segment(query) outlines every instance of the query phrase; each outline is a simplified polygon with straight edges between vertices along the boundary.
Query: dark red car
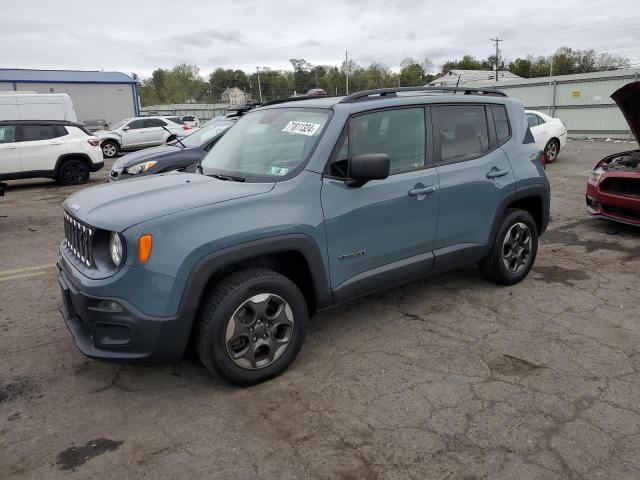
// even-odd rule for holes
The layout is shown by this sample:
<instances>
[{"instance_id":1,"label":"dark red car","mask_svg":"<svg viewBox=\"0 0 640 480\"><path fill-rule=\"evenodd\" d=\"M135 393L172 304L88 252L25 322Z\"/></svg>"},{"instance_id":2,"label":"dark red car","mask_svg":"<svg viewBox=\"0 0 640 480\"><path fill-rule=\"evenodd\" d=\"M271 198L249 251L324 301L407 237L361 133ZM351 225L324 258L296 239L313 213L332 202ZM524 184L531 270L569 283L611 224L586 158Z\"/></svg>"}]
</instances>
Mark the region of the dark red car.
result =
<instances>
[{"instance_id":1,"label":"dark red car","mask_svg":"<svg viewBox=\"0 0 640 480\"><path fill-rule=\"evenodd\" d=\"M640 226L640 150L632 150L608 156L599 161L595 166L587 183L586 200L589 213L596 216L628 224ZM636 139L640 144L640 82L635 82L626 85L612 94L611 98L615 101L625 117Z\"/></svg>"}]
</instances>

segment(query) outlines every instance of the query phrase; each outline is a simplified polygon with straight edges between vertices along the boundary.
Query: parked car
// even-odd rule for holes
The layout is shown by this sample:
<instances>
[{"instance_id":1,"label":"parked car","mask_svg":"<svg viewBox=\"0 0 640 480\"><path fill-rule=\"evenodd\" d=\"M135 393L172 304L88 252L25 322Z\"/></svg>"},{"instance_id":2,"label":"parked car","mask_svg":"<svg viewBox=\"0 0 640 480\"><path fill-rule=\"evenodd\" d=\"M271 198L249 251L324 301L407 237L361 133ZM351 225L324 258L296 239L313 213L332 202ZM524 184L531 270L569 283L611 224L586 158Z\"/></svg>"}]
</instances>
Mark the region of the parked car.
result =
<instances>
[{"instance_id":1,"label":"parked car","mask_svg":"<svg viewBox=\"0 0 640 480\"><path fill-rule=\"evenodd\" d=\"M58 120L72 122L77 122L77 118L70 95L65 93L41 94L29 92L0 91L0 121L27 120Z\"/></svg>"},{"instance_id":2,"label":"parked car","mask_svg":"<svg viewBox=\"0 0 640 480\"><path fill-rule=\"evenodd\" d=\"M220 117L218 121L212 122L188 135L165 145L149 148L127 154L115 161L111 170L109 178L110 182L140 177L177 170L193 172L197 163L201 160L217 141L225 130L234 124L237 119L231 119Z\"/></svg>"},{"instance_id":3,"label":"parked car","mask_svg":"<svg viewBox=\"0 0 640 480\"><path fill-rule=\"evenodd\" d=\"M488 88L404 88L365 91L345 97L300 97L274 103L249 112L227 131L201 162L201 174L157 175L141 181L123 182L82 190L64 201L65 240L60 244L59 279L62 290L62 315L80 351L89 357L114 361L163 362L179 360L192 337L198 356L208 370L235 384L250 385L278 375L290 365L302 346L310 315L336 304L464 264L478 262L483 276L497 284L512 285L525 279L536 258L539 237L546 229L549 216L549 183L540 162L541 153L533 142L522 104Z\"/></svg>"},{"instance_id":4,"label":"parked car","mask_svg":"<svg viewBox=\"0 0 640 480\"><path fill-rule=\"evenodd\" d=\"M196 128L200 127L200 122L197 116L188 115L181 117L181 118L184 123L185 124L192 128Z\"/></svg>"},{"instance_id":5,"label":"parked car","mask_svg":"<svg viewBox=\"0 0 640 480\"><path fill-rule=\"evenodd\" d=\"M51 120L25 120L21 121L0 121L0 180L10 180L42 177L56 179L61 185L74 185L86 183L91 173L103 168L104 163L98 140L81 124L70 122Z\"/></svg>"},{"instance_id":6,"label":"parked car","mask_svg":"<svg viewBox=\"0 0 640 480\"><path fill-rule=\"evenodd\" d=\"M327 93L324 89L318 88L313 88L309 90L308 90L306 94L308 96L325 96L328 94Z\"/></svg>"},{"instance_id":7,"label":"parked car","mask_svg":"<svg viewBox=\"0 0 640 480\"><path fill-rule=\"evenodd\" d=\"M85 120L83 123L86 128L91 132L96 132L102 130L109 130L109 123L104 119L99 119L97 120Z\"/></svg>"},{"instance_id":8,"label":"parked car","mask_svg":"<svg viewBox=\"0 0 640 480\"><path fill-rule=\"evenodd\" d=\"M640 150L636 149L608 156L599 161L595 166L587 182L586 199L588 211L591 215L623 223L640 226ZM640 144L640 81L625 85L610 96L617 104L626 119L635 138Z\"/></svg>"},{"instance_id":9,"label":"parked car","mask_svg":"<svg viewBox=\"0 0 640 480\"><path fill-rule=\"evenodd\" d=\"M163 144L174 139L185 130L180 117L171 117L151 116L149 117L138 117L125 119L118 123L109 130L103 130L95 132L99 140L104 157L113 158L122 151L135 150Z\"/></svg>"},{"instance_id":10,"label":"parked car","mask_svg":"<svg viewBox=\"0 0 640 480\"><path fill-rule=\"evenodd\" d=\"M545 152L545 159L548 164L555 162L561 150L565 146L567 137L567 132L565 124L560 119L551 117L539 111L526 110L526 113L529 126L535 140L536 145Z\"/></svg>"}]
</instances>

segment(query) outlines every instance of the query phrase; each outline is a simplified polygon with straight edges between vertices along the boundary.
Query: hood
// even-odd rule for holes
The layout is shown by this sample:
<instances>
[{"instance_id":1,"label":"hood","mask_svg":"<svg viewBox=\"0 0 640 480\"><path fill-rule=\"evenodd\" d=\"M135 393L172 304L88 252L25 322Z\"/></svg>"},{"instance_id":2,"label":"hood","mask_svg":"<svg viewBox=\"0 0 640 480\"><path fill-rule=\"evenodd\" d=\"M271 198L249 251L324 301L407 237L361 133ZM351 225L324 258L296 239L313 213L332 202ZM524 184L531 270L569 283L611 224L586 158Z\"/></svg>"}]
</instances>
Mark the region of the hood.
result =
<instances>
[{"instance_id":1,"label":"hood","mask_svg":"<svg viewBox=\"0 0 640 480\"><path fill-rule=\"evenodd\" d=\"M112 135L119 135L117 131L113 130L97 130L93 132L94 135L100 137Z\"/></svg>"},{"instance_id":2,"label":"hood","mask_svg":"<svg viewBox=\"0 0 640 480\"><path fill-rule=\"evenodd\" d=\"M151 160L157 160L165 156L184 151L182 147L179 146L167 145L166 144L155 147L148 148L129 153L116 160L113 165L113 169L119 169L137 164L143 162Z\"/></svg>"},{"instance_id":3,"label":"hood","mask_svg":"<svg viewBox=\"0 0 640 480\"><path fill-rule=\"evenodd\" d=\"M640 81L636 82L630 83L619 89L612 94L611 97L616 103L627 121L631 130L640 145Z\"/></svg>"},{"instance_id":4,"label":"hood","mask_svg":"<svg viewBox=\"0 0 640 480\"><path fill-rule=\"evenodd\" d=\"M136 224L159 217L194 208L265 193L273 189L275 183L246 183L220 180L197 174L171 173L144 177L127 181L107 184L85 189L69 197L64 203L64 208L80 220L92 226L113 231L122 231Z\"/></svg>"}]
</instances>

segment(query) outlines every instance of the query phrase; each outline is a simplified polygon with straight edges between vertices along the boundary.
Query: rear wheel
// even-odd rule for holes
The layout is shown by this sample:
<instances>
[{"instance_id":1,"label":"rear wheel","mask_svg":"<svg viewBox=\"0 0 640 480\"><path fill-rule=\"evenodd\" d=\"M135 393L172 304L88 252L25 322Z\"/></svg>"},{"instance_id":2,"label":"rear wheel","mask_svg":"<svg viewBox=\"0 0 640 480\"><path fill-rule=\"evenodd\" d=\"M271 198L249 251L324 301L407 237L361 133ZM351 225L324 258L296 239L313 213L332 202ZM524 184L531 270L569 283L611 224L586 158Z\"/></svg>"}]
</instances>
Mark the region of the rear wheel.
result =
<instances>
[{"instance_id":1,"label":"rear wheel","mask_svg":"<svg viewBox=\"0 0 640 480\"><path fill-rule=\"evenodd\" d=\"M495 239L494 244L488 256L483 259L479 264L482 275L487 279L493 282L504 285L511 285L519 282L525 278L533 265L537 253L538 243L538 233L536 224L532 216L526 211L518 209L508 209L504 217Z\"/></svg>"},{"instance_id":2,"label":"rear wheel","mask_svg":"<svg viewBox=\"0 0 640 480\"><path fill-rule=\"evenodd\" d=\"M119 147L117 143L113 141L107 140L102 143L101 146L102 151L105 158L111 158L115 157L118 153L119 151Z\"/></svg>"},{"instance_id":3,"label":"rear wheel","mask_svg":"<svg viewBox=\"0 0 640 480\"><path fill-rule=\"evenodd\" d=\"M308 316L305 299L295 284L279 273L265 269L254 268L236 272L217 283L205 296L200 308L195 340L198 356L209 371L214 372L230 383L243 386L252 385L276 376L285 371L295 358L303 343L307 328Z\"/></svg>"},{"instance_id":4,"label":"rear wheel","mask_svg":"<svg viewBox=\"0 0 640 480\"><path fill-rule=\"evenodd\" d=\"M544 151L546 159L546 163L550 164L555 162L558 156L560 149L560 145L557 139L551 139L547 144Z\"/></svg>"},{"instance_id":5,"label":"rear wheel","mask_svg":"<svg viewBox=\"0 0 640 480\"><path fill-rule=\"evenodd\" d=\"M77 185L86 183L89 178L89 170L87 166L83 161L76 159L67 159L60 165L58 173L58 182L62 185Z\"/></svg>"}]
</instances>

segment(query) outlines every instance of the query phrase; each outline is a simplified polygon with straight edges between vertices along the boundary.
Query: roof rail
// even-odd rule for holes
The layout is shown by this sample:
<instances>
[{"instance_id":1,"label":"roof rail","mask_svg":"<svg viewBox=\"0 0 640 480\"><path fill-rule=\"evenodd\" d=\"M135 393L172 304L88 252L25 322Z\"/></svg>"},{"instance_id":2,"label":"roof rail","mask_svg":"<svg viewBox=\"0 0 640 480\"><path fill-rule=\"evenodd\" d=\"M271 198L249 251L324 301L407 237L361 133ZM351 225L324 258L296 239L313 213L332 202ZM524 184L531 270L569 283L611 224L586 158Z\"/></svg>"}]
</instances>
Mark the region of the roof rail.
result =
<instances>
[{"instance_id":1,"label":"roof rail","mask_svg":"<svg viewBox=\"0 0 640 480\"><path fill-rule=\"evenodd\" d=\"M343 98L339 103L350 103L367 99L373 96L386 97L396 97L398 92L439 93L451 93L455 94L459 92L465 95L484 95L506 97L508 96L502 91L491 88L478 88L456 87L393 87L389 88L385 88L369 90L354 93Z\"/></svg>"},{"instance_id":2,"label":"roof rail","mask_svg":"<svg viewBox=\"0 0 640 480\"><path fill-rule=\"evenodd\" d=\"M294 96L282 98L275 99L270 101L267 101L259 105L261 107L278 104L288 102L299 101L303 100L323 98L328 98L324 95L301 95L299 96Z\"/></svg>"}]
</instances>

